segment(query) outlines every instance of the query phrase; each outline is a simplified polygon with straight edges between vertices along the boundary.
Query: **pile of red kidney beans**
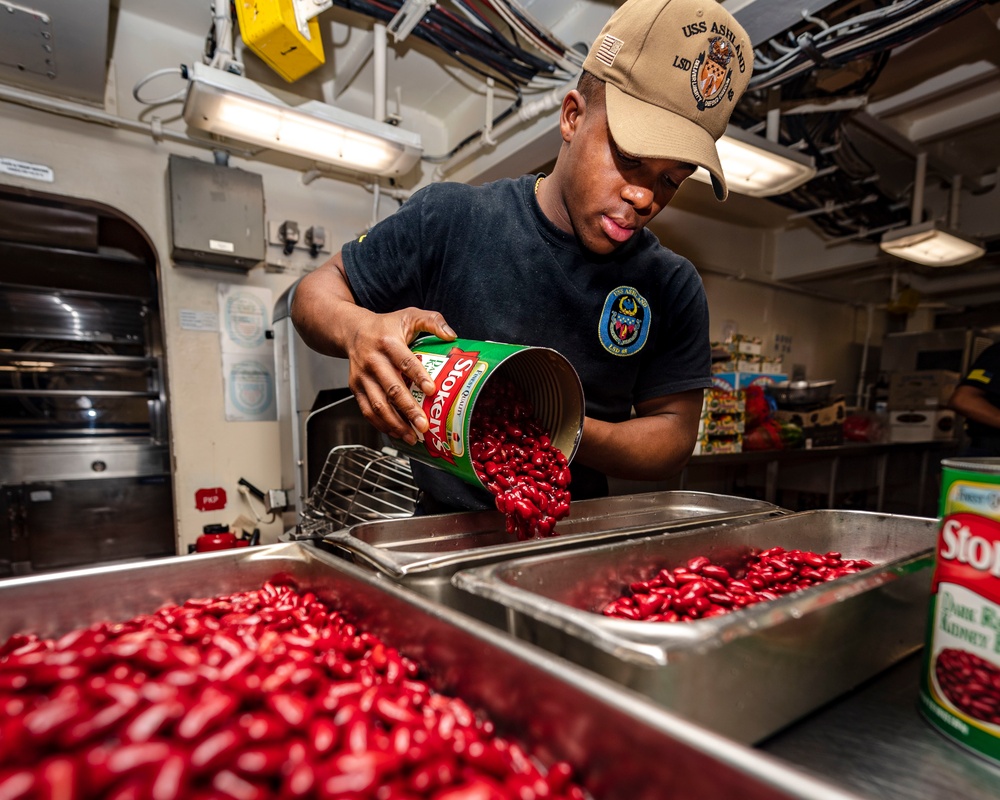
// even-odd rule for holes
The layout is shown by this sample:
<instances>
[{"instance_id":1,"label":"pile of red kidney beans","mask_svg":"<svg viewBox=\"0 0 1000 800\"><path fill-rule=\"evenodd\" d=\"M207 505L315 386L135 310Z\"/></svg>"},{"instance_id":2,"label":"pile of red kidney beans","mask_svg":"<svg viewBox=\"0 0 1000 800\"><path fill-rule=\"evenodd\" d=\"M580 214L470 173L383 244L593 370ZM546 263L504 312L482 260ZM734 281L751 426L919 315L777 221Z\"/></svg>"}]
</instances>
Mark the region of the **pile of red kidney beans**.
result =
<instances>
[{"instance_id":1,"label":"pile of red kidney beans","mask_svg":"<svg viewBox=\"0 0 1000 800\"><path fill-rule=\"evenodd\" d=\"M15 635L0 646L0 796L6 800L25 798L103 798L107 800L265 800L269 798L371 798L375 800L524 800L550 798L585 799L565 761L542 768L517 742L496 735L493 724L460 699L432 691L413 661L327 607L311 593L268 582L259 590L167 606L124 622L101 622L52 640L29 634Z\"/></svg>"},{"instance_id":2,"label":"pile of red kidney beans","mask_svg":"<svg viewBox=\"0 0 1000 800\"><path fill-rule=\"evenodd\" d=\"M972 653L956 648L945 648L938 653L935 662L935 675L938 683L947 698L956 708L973 717L995 725L1000 725L1000 668Z\"/></svg>"},{"instance_id":3,"label":"pile of red kidney beans","mask_svg":"<svg viewBox=\"0 0 1000 800\"><path fill-rule=\"evenodd\" d=\"M873 562L862 559L843 559L840 553L831 551L824 554L779 547L748 555L737 569L730 569L701 556L690 559L680 567L659 569L650 579L631 583L623 595L607 604L601 611L606 616L640 621L683 622L719 616L759 602L776 599L781 595L797 591L871 567Z\"/></svg>"},{"instance_id":4,"label":"pile of red kidney beans","mask_svg":"<svg viewBox=\"0 0 1000 800\"><path fill-rule=\"evenodd\" d=\"M516 384L508 380L495 378L486 384L477 400L470 425L471 455L477 475L494 497L497 509L506 516L506 530L522 540L553 535L556 522L569 513L571 499L569 489L571 478L567 457L551 443L550 434L535 417L533 407Z\"/></svg>"}]
</instances>

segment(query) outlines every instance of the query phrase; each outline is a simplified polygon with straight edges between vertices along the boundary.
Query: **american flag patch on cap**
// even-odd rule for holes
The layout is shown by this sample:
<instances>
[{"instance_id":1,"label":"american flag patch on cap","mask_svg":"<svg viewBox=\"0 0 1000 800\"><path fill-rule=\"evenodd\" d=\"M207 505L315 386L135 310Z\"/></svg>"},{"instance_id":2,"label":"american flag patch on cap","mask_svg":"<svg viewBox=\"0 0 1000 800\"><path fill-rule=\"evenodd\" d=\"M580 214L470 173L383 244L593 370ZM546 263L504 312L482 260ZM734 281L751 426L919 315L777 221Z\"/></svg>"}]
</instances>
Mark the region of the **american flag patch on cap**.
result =
<instances>
[{"instance_id":1,"label":"american flag patch on cap","mask_svg":"<svg viewBox=\"0 0 1000 800\"><path fill-rule=\"evenodd\" d=\"M614 61L624 43L623 41L611 35L605 35L598 48L594 54L596 59L600 61L609 67L613 66Z\"/></svg>"}]
</instances>

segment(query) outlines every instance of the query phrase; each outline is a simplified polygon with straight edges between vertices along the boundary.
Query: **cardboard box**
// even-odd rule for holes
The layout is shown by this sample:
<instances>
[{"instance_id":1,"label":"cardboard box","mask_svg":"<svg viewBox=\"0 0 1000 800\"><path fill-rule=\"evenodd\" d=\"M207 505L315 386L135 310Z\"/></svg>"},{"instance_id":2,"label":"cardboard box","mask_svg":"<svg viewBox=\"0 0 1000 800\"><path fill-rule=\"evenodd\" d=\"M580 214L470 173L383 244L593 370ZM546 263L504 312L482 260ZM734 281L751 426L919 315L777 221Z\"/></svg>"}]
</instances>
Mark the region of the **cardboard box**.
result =
<instances>
[{"instance_id":1,"label":"cardboard box","mask_svg":"<svg viewBox=\"0 0 1000 800\"><path fill-rule=\"evenodd\" d=\"M722 391L733 392L754 385L765 386L784 381L788 379L788 375L773 373L720 372L712 375L713 387Z\"/></svg>"},{"instance_id":2,"label":"cardboard box","mask_svg":"<svg viewBox=\"0 0 1000 800\"><path fill-rule=\"evenodd\" d=\"M763 340L759 337L737 334L732 337L731 344L736 353L758 356L762 354Z\"/></svg>"},{"instance_id":3,"label":"cardboard box","mask_svg":"<svg viewBox=\"0 0 1000 800\"><path fill-rule=\"evenodd\" d=\"M742 453L742 439L739 437L731 438L707 439L697 441L692 455L703 455L727 453Z\"/></svg>"},{"instance_id":4,"label":"cardboard box","mask_svg":"<svg viewBox=\"0 0 1000 800\"><path fill-rule=\"evenodd\" d=\"M844 441L842 422L829 425L821 425L809 427L803 429L803 447L807 448L837 446L842 445Z\"/></svg>"},{"instance_id":5,"label":"cardboard box","mask_svg":"<svg viewBox=\"0 0 1000 800\"><path fill-rule=\"evenodd\" d=\"M810 428L828 426L837 424L842 425L846 415L846 404L844 400L840 400L827 406L817 409L805 411L793 410L777 410L774 415L776 420L797 425L805 431Z\"/></svg>"},{"instance_id":6,"label":"cardboard box","mask_svg":"<svg viewBox=\"0 0 1000 800\"><path fill-rule=\"evenodd\" d=\"M698 436L700 438L734 436L744 434L745 424L742 414L736 415L717 414L704 417L699 421Z\"/></svg>"},{"instance_id":7,"label":"cardboard box","mask_svg":"<svg viewBox=\"0 0 1000 800\"><path fill-rule=\"evenodd\" d=\"M890 380L887 407L889 411L926 410L944 406L957 385L961 377L959 373L945 370L928 370L890 374Z\"/></svg>"},{"instance_id":8,"label":"cardboard box","mask_svg":"<svg viewBox=\"0 0 1000 800\"><path fill-rule=\"evenodd\" d=\"M954 411L934 409L932 410L911 410L890 412L888 441L893 442L914 442L950 440L954 438L957 424Z\"/></svg>"},{"instance_id":9,"label":"cardboard box","mask_svg":"<svg viewBox=\"0 0 1000 800\"><path fill-rule=\"evenodd\" d=\"M745 397L743 392L722 391L716 388L710 388L705 391L702 412L702 417L714 414L743 414L745 410Z\"/></svg>"},{"instance_id":10,"label":"cardboard box","mask_svg":"<svg viewBox=\"0 0 1000 800\"><path fill-rule=\"evenodd\" d=\"M802 446L808 448L815 447L838 446L844 443L843 422L846 417L846 403L842 399L826 406L808 411L777 410L774 415L776 420L797 425L803 430Z\"/></svg>"}]
</instances>

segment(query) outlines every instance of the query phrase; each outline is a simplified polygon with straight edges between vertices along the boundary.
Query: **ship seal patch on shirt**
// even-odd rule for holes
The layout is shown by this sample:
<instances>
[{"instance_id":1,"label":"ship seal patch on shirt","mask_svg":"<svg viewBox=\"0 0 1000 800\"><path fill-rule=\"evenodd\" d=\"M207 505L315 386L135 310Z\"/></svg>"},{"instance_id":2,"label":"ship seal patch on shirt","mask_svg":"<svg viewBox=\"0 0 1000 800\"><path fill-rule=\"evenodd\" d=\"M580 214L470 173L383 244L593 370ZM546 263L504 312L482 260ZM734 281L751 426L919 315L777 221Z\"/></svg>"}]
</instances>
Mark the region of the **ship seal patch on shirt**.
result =
<instances>
[{"instance_id":1,"label":"ship seal patch on shirt","mask_svg":"<svg viewBox=\"0 0 1000 800\"><path fill-rule=\"evenodd\" d=\"M634 287L622 286L611 291L606 298L599 326L599 338L604 349L616 356L630 356L640 351L647 339L651 317L648 302Z\"/></svg>"}]
</instances>

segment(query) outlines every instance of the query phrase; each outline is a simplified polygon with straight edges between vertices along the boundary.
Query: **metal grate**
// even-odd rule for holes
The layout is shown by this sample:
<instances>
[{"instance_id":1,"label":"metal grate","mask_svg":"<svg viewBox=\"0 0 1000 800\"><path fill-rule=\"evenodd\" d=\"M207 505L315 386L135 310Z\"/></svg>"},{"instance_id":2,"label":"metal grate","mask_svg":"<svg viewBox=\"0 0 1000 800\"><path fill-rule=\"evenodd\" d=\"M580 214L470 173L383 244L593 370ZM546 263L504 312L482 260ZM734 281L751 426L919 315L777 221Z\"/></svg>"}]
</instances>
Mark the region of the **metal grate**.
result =
<instances>
[{"instance_id":1,"label":"metal grate","mask_svg":"<svg viewBox=\"0 0 1000 800\"><path fill-rule=\"evenodd\" d=\"M408 517L414 512L419 491L414 483L408 460L388 450L379 451L363 445L343 445L332 448L311 494L299 526L300 538L319 537L361 522Z\"/></svg>"}]
</instances>

